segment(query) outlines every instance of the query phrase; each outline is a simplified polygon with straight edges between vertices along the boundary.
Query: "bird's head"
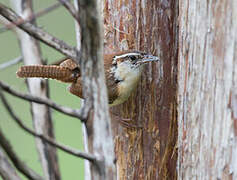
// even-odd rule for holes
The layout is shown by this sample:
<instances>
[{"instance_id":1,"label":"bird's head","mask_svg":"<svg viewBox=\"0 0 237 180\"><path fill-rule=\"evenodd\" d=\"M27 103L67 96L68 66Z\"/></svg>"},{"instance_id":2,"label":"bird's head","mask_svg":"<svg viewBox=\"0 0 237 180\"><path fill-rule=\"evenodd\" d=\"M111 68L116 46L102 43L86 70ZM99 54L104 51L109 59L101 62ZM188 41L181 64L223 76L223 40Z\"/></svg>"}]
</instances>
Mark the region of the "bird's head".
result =
<instances>
[{"instance_id":1,"label":"bird's head","mask_svg":"<svg viewBox=\"0 0 237 180\"><path fill-rule=\"evenodd\" d=\"M147 63L155 61L159 61L159 58L150 54L138 51L126 51L128 52L123 52L116 55L113 58L111 69L111 73L113 73L115 78L119 81L130 80L134 81L138 79L136 78L139 78L143 69L143 65Z\"/></svg>"},{"instance_id":2,"label":"bird's head","mask_svg":"<svg viewBox=\"0 0 237 180\"><path fill-rule=\"evenodd\" d=\"M136 51L126 51L128 52L123 52L115 54L113 57L109 72L110 72L110 76L116 84L116 91L118 95L117 99L112 102L111 106L123 103L125 101L126 101L136 87L138 83L142 73L143 69L143 65L149 62L156 61L160 60L159 59L158 57L142 52ZM114 89L109 87L109 91Z\"/></svg>"},{"instance_id":3,"label":"bird's head","mask_svg":"<svg viewBox=\"0 0 237 180\"><path fill-rule=\"evenodd\" d=\"M119 54L114 56L113 58L112 65L117 66L119 64L124 64L128 65L132 68L136 69L145 64L154 61L159 61L159 58L157 57L144 52L136 51L126 51L128 52L119 53Z\"/></svg>"}]
</instances>

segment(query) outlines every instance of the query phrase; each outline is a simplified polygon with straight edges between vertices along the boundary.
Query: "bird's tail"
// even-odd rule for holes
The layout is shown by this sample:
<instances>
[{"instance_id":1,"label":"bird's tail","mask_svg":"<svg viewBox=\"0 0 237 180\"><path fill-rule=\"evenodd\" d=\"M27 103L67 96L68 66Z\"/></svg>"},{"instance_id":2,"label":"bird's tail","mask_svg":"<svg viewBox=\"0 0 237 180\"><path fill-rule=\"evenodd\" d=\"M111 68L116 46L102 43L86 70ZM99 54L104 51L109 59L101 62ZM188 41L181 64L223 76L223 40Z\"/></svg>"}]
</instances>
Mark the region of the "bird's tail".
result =
<instances>
[{"instance_id":1,"label":"bird's tail","mask_svg":"<svg viewBox=\"0 0 237 180\"><path fill-rule=\"evenodd\" d=\"M28 66L24 66L20 67L16 73L18 77L23 78L39 77L44 78L49 78L54 79L65 82L73 82L77 79L73 73L73 71L65 67L53 65L30 65Z\"/></svg>"}]
</instances>

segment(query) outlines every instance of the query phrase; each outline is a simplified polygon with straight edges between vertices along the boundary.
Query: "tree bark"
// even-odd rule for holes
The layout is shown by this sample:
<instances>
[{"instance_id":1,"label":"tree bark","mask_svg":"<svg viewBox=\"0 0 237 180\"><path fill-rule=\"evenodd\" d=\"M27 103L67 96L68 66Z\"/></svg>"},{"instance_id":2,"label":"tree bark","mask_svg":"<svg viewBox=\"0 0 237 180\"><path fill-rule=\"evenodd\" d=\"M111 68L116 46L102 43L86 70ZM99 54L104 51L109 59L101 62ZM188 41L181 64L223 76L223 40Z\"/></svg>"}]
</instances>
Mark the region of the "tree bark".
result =
<instances>
[{"instance_id":1,"label":"tree bark","mask_svg":"<svg viewBox=\"0 0 237 180\"><path fill-rule=\"evenodd\" d=\"M76 34L77 50L80 51L81 49L81 29L78 21L76 19L75 22L75 30ZM84 150L87 154L89 152L88 145L88 138L87 133L86 126L83 122L82 127L82 129L83 141ZM91 175L90 162L88 160L84 160L84 180L91 180ZM76 10L78 11L79 9L79 4L78 0L74 0L74 5ZM81 106L85 105L84 104L84 100L82 98L81 101Z\"/></svg>"},{"instance_id":2,"label":"tree bark","mask_svg":"<svg viewBox=\"0 0 237 180\"><path fill-rule=\"evenodd\" d=\"M179 50L178 79L178 114L179 130L178 145L179 149L178 166L178 179L237 179L237 17L237 1L233 0L225 1L203 1L181 0L179 8L180 16Z\"/></svg>"},{"instance_id":3,"label":"tree bark","mask_svg":"<svg viewBox=\"0 0 237 180\"><path fill-rule=\"evenodd\" d=\"M110 1L106 0L104 5L105 41L105 53L114 52L120 50L135 49L148 52L161 58L160 62L147 65L145 69L136 92L124 104L112 108L112 121L117 162L117 173L118 179L176 179L176 164L177 154L176 150L177 130L176 94L177 64L177 58L178 28L176 23L178 15L178 2L169 0L167 1L161 1L153 0L149 1L143 0L139 1L129 0L125 1L119 0ZM128 118L143 128L123 128L118 122L118 120Z\"/></svg>"},{"instance_id":4,"label":"tree bark","mask_svg":"<svg viewBox=\"0 0 237 180\"><path fill-rule=\"evenodd\" d=\"M40 139L36 139L37 149L39 153L41 164L43 169L44 175L46 179L55 180L60 180L60 175L57 157L56 153L56 149L50 145L41 141ZM36 132L52 138L54 138L53 126L49 109L47 106L34 103L32 103L31 108L32 115L34 128L35 128ZM24 64L28 65L37 64L42 64L40 48L38 43L35 39L31 37L26 33L18 29L17 28L17 32L21 47L23 58L24 60ZM36 95L42 97L48 97L48 88L47 81L42 79L27 79L27 83L29 91L32 95ZM12 2L15 7L17 13L23 18L27 18L31 17L33 13L32 4L32 0L12 0Z\"/></svg>"},{"instance_id":5,"label":"tree bark","mask_svg":"<svg viewBox=\"0 0 237 180\"><path fill-rule=\"evenodd\" d=\"M81 39L77 38L82 42L77 44L81 46L81 57L78 57L78 60L83 59L80 61L80 69L82 77L83 87L83 95L85 99L84 107L89 107L93 108L93 112L91 113L91 117L87 120L86 125L86 131L88 139L88 147L85 148L91 153L92 153L97 157L97 161L90 164L91 179L100 180L109 180L116 179L115 157L114 150L113 139L110 120L108 110L108 100L107 91L105 83L104 71L103 56L103 33L100 10L100 1L93 0L89 1L85 0L78 0L79 6L79 19L81 31Z\"/></svg>"}]
</instances>

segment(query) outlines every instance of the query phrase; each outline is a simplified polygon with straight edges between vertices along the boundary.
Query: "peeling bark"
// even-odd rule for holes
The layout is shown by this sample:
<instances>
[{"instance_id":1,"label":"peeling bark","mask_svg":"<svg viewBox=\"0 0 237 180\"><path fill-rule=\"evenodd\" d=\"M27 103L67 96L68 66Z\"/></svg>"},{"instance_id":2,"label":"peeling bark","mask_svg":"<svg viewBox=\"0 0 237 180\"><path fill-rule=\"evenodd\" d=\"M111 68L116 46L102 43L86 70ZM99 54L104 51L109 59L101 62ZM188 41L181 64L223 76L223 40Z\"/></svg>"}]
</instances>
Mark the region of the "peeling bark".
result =
<instances>
[{"instance_id":1,"label":"peeling bark","mask_svg":"<svg viewBox=\"0 0 237 180\"><path fill-rule=\"evenodd\" d=\"M44 173L46 179L55 180L59 180L60 176L57 157L56 153L56 149L50 145L41 141L40 139L36 139L37 149L39 153L41 163ZM34 128L35 128L36 132L52 138L54 138L53 126L48 106L32 103L31 108L32 115ZM33 38L26 33L18 29L17 28L17 33L19 38L20 44L25 65L36 64L42 64L41 55L38 42ZM47 81L42 79L27 79L27 83L29 91L32 95L36 95L42 97L48 97L48 92ZM21 18L26 18L31 17L33 13L32 6L32 0L12 0L15 7L17 13L23 17Z\"/></svg>"},{"instance_id":2,"label":"peeling bark","mask_svg":"<svg viewBox=\"0 0 237 180\"><path fill-rule=\"evenodd\" d=\"M81 31L81 39L77 38L82 42L78 43L78 47L81 46L81 56L77 59L80 64L80 68L82 76L83 84L83 96L86 97L84 105L93 108L93 112L91 113L91 117L87 120L86 125L86 131L88 139L88 143L86 149L97 157L97 161L90 163L90 176L86 177L97 180L109 180L116 179L116 170L114 161L115 159L113 139L110 120L108 110L108 102L107 91L105 83L104 71L103 56L103 38L102 25L100 11L100 1L93 0L89 1L85 0L78 0L79 8L79 19ZM81 61L79 61L81 57Z\"/></svg>"},{"instance_id":3,"label":"peeling bark","mask_svg":"<svg viewBox=\"0 0 237 180\"><path fill-rule=\"evenodd\" d=\"M237 179L237 135L236 131L237 113L237 54L237 10L236 12L237 3L235 0L223 1L185 1L181 0L179 8L180 16L179 47L178 82L179 87L178 92L178 114L179 130L178 145L179 149L178 168L178 175L179 179Z\"/></svg>"},{"instance_id":4,"label":"peeling bark","mask_svg":"<svg viewBox=\"0 0 237 180\"><path fill-rule=\"evenodd\" d=\"M105 29L105 53L114 52L120 50L135 49L151 53L160 57L161 62L150 64L146 66L137 90L127 102L119 106L113 107L111 112L117 163L117 171L118 179L176 179L176 161L177 157L176 148L177 133L176 90L177 50L177 40L178 30L177 25L178 7L178 3L173 1L158 1L154 0L148 1L143 0L139 1L129 0L124 1L120 0L106 0L103 8ZM123 118L128 118L143 129L131 129L124 128L117 122Z\"/></svg>"}]
</instances>

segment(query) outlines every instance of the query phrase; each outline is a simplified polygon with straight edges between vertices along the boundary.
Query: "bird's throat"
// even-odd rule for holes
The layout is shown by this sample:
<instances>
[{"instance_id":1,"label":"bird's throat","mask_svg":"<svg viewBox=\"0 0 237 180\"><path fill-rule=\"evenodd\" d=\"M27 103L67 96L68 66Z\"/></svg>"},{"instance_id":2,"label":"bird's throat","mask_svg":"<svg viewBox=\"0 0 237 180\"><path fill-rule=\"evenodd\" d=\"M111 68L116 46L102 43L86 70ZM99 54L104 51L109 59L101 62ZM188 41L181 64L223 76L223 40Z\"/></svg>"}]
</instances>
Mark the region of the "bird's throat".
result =
<instances>
[{"instance_id":1,"label":"bird's throat","mask_svg":"<svg viewBox=\"0 0 237 180\"><path fill-rule=\"evenodd\" d=\"M113 106L116 105L121 104L126 101L137 86L138 83L140 79L143 67L142 66L138 68L133 68L125 63L121 63L121 65L120 63L116 69L115 68L113 74L115 79L119 79L120 81L117 85L118 95L117 99L111 104L109 105Z\"/></svg>"}]
</instances>

